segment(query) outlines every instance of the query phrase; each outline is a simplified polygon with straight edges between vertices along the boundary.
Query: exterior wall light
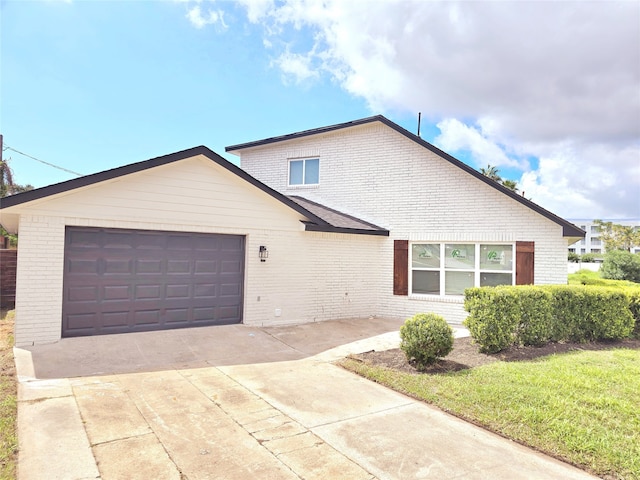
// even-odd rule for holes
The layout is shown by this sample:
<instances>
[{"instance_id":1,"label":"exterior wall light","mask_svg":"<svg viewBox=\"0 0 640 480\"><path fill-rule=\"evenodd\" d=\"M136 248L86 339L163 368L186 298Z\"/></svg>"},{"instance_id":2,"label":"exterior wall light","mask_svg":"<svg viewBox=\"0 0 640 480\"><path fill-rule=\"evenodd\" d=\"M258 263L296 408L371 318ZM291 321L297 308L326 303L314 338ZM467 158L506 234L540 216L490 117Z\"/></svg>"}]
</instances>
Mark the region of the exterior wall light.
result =
<instances>
[{"instance_id":1,"label":"exterior wall light","mask_svg":"<svg viewBox=\"0 0 640 480\"><path fill-rule=\"evenodd\" d=\"M259 257L261 262L265 262L269 255L269 253L266 246L262 245L259 248Z\"/></svg>"}]
</instances>

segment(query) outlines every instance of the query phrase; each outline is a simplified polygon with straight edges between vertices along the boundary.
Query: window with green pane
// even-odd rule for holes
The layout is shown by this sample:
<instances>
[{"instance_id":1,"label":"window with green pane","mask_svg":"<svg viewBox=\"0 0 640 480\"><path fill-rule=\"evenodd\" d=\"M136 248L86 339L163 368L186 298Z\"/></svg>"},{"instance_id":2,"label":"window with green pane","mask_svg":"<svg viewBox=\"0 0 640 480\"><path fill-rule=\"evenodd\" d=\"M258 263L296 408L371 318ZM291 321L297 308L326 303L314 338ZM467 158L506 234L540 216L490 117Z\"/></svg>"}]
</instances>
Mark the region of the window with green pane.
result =
<instances>
[{"instance_id":1,"label":"window with green pane","mask_svg":"<svg viewBox=\"0 0 640 480\"><path fill-rule=\"evenodd\" d=\"M440 244L412 244L412 268L440 268Z\"/></svg>"},{"instance_id":2,"label":"window with green pane","mask_svg":"<svg viewBox=\"0 0 640 480\"><path fill-rule=\"evenodd\" d=\"M472 270L475 268L475 244L445 244L445 269Z\"/></svg>"},{"instance_id":3,"label":"window with green pane","mask_svg":"<svg viewBox=\"0 0 640 480\"><path fill-rule=\"evenodd\" d=\"M511 271L513 268L513 245L498 245L480 244L480 270L501 271Z\"/></svg>"}]
</instances>

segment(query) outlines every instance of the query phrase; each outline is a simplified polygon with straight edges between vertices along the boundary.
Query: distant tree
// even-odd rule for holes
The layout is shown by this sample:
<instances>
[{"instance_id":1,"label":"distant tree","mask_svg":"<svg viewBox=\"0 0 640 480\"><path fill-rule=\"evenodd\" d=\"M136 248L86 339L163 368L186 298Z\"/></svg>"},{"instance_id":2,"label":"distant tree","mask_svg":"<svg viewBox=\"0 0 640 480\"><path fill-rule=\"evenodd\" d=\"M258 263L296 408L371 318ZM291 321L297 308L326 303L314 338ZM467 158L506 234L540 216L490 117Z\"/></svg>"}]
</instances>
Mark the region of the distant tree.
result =
<instances>
[{"instance_id":1,"label":"distant tree","mask_svg":"<svg viewBox=\"0 0 640 480\"><path fill-rule=\"evenodd\" d=\"M581 262L586 263L595 263L597 258L595 254L591 253L586 253L582 255L581 254L580 260Z\"/></svg>"},{"instance_id":2,"label":"distant tree","mask_svg":"<svg viewBox=\"0 0 640 480\"><path fill-rule=\"evenodd\" d=\"M484 168L480 168L480 173L497 182L502 182L502 178L500 177L498 168L496 166L492 166L488 164L486 169Z\"/></svg>"},{"instance_id":3,"label":"distant tree","mask_svg":"<svg viewBox=\"0 0 640 480\"><path fill-rule=\"evenodd\" d=\"M513 180L503 180L502 183L502 185L517 193L519 190L517 186L517 182Z\"/></svg>"},{"instance_id":4,"label":"distant tree","mask_svg":"<svg viewBox=\"0 0 640 480\"><path fill-rule=\"evenodd\" d=\"M28 184L26 185L19 185L14 182L12 169L10 167L7 160L0 161L0 198L26 191L32 190L33 186Z\"/></svg>"},{"instance_id":5,"label":"distant tree","mask_svg":"<svg viewBox=\"0 0 640 480\"><path fill-rule=\"evenodd\" d=\"M28 185L21 185L15 184L13 177L13 173L7 161L5 160L0 162L0 198L3 198L7 196L26 191L32 190L34 186ZM0 237L4 237L8 238L11 246L13 247L17 246L17 234L9 234L4 227L0 224Z\"/></svg>"},{"instance_id":6,"label":"distant tree","mask_svg":"<svg viewBox=\"0 0 640 480\"><path fill-rule=\"evenodd\" d=\"M495 166L488 164L486 168L480 168L480 173L489 178L499 183L513 191L518 192L517 182L513 180L503 179L502 178L499 173L499 169Z\"/></svg>"},{"instance_id":7,"label":"distant tree","mask_svg":"<svg viewBox=\"0 0 640 480\"><path fill-rule=\"evenodd\" d=\"M604 244L605 250L610 252L616 250L631 251L634 246L640 246L640 230L632 226L626 226L609 222L605 222L601 220L595 220L594 223L597 226L600 233L600 237Z\"/></svg>"},{"instance_id":8,"label":"distant tree","mask_svg":"<svg viewBox=\"0 0 640 480\"><path fill-rule=\"evenodd\" d=\"M600 269L600 275L604 278L618 280L628 280L636 283L640 283L640 255L634 254L630 252L621 250L614 250L606 253L604 261Z\"/></svg>"}]
</instances>

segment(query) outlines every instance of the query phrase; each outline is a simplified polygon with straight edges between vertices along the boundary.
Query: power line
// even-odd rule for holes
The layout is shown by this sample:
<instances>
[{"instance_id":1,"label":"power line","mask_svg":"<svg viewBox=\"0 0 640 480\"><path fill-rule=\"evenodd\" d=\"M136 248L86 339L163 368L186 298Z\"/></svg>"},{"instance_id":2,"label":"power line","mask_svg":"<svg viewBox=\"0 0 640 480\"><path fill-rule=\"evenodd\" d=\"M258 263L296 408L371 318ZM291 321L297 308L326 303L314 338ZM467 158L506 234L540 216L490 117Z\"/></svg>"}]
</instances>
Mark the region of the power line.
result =
<instances>
[{"instance_id":1,"label":"power line","mask_svg":"<svg viewBox=\"0 0 640 480\"><path fill-rule=\"evenodd\" d=\"M5 144L2 150L10 150L14 152L29 158L46 165L77 176L82 176L82 174L56 165L39 159L13 148Z\"/></svg>"}]
</instances>

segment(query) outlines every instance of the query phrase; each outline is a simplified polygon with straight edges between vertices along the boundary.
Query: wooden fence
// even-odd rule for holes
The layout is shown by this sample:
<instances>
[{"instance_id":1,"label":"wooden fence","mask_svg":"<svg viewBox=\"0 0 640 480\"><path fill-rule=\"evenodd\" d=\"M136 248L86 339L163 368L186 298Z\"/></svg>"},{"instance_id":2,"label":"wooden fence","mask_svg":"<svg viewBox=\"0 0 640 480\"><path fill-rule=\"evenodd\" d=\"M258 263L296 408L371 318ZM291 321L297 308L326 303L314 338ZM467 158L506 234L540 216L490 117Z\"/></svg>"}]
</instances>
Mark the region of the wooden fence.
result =
<instances>
[{"instance_id":1,"label":"wooden fence","mask_svg":"<svg viewBox=\"0 0 640 480\"><path fill-rule=\"evenodd\" d=\"M16 282L17 256L17 250L13 249L0 249L0 308L5 309L13 309L15 306Z\"/></svg>"}]
</instances>

